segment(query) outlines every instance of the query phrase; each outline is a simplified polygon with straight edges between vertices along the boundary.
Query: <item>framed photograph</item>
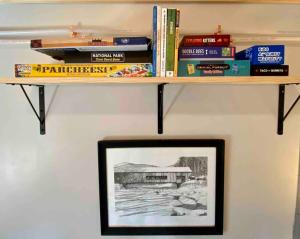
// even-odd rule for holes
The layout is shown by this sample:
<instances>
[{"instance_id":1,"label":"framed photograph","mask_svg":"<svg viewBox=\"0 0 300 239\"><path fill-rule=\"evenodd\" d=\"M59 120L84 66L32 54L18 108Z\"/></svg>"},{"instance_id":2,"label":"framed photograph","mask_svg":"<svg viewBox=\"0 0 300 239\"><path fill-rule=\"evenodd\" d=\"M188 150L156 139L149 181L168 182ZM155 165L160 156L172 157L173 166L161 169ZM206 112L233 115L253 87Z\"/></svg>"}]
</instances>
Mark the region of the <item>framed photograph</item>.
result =
<instances>
[{"instance_id":1,"label":"framed photograph","mask_svg":"<svg viewBox=\"0 0 300 239\"><path fill-rule=\"evenodd\" d=\"M145 140L99 141L98 146L99 160L100 209L101 231L102 235L223 235L223 206L224 184L224 139L200 140Z\"/></svg>"}]
</instances>

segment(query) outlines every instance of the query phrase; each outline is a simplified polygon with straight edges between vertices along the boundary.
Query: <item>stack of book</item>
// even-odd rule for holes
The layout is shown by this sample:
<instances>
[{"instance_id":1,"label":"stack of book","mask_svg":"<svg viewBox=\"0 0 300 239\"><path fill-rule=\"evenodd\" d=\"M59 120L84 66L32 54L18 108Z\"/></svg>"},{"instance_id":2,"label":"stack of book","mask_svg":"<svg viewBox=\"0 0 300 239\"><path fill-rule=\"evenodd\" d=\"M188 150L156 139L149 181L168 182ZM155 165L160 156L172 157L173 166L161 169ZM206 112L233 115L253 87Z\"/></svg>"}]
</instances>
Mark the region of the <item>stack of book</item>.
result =
<instances>
[{"instance_id":1,"label":"stack of book","mask_svg":"<svg viewBox=\"0 0 300 239\"><path fill-rule=\"evenodd\" d=\"M239 52L236 55L236 59L245 60L250 60L251 68L251 76L289 76L289 66L284 64L284 49L285 51L284 45L256 45L249 48Z\"/></svg>"},{"instance_id":2,"label":"stack of book","mask_svg":"<svg viewBox=\"0 0 300 239\"><path fill-rule=\"evenodd\" d=\"M179 51L179 63L178 76L250 76L250 64L249 60L235 60L235 56L236 48L230 45L230 35L222 34L214 34L212 35L190 35L184 36L180 44Z\"/></svg>"},{"instance_id":3,"label":"stack of book","mask_svg":"<svg viewBox=\"0 0 300 239\"><path fill-rule=\"evenodd\" d=\"M55 59L64 61L64 64L15 64L15 73L16 77L143 77L152 76L152 59L151 40L146 37L111 37L104 39L77 38L65 39L48 39L31 40L31 48L36 51L49 55Z\"/></svg>"},{"instance_id":4,"label":"stack of book","mask_svg":"<svg viewBox=\"0 0 300 239\"><path fill-rule=\"evenodd\" d=\"M178 62L179 31L180 10L173 8L163 8L159 6L154 6L153 11L153 74L155 76L168 77L172 77L177 76Z\"/></svg>"}]
</instances>

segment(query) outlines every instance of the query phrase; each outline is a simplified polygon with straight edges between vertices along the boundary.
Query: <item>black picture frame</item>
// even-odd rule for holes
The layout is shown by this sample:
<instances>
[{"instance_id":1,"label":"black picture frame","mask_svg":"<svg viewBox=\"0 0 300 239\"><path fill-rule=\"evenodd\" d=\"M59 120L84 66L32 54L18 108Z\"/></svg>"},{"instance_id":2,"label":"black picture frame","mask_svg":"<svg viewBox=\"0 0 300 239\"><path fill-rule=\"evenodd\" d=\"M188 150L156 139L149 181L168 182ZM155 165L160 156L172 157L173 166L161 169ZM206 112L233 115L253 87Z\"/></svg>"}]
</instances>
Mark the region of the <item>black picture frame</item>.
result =
<instances>
[{"instance_id":1,"label":"black picture frame","mask_svg":"<svg viewBox=\"0 0 300 239\"><path fill-rule=\"evenodd\" d=\"M98 142L98 156L99 178L100 208L101 234L104 235L223 235L223 220L224 186L224 153L225 141L222 139L164 139L160 140L106 140ZM212 147L216 149L215 184L215 222L214 226L182 226L176 227L172 226L168 227L146 226L141 227L137 226L125 226L127 227L119 226L110 227L109 222L107 176L107 154L106 156L107 149L114 148L148 148L148 147L152 148L171 147Z\"/></svg>"}]
</instances>

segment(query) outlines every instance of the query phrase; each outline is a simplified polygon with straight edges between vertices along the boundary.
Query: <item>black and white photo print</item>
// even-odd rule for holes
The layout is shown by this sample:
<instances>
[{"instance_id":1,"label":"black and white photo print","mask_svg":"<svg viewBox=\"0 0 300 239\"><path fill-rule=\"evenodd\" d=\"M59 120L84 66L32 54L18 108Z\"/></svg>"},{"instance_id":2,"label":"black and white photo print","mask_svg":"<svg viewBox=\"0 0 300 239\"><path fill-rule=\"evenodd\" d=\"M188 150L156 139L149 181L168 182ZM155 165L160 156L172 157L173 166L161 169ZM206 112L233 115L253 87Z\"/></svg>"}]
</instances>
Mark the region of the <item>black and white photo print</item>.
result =
<instances>
[{"instance_id":1,"label":"black and white photo print","mask_svg":"<svg viewBox=\"0 0 300 239\"><path fill-rule=\"evenodd\" d=\"M106 188L100 188L100 194L105 193L102 208L103 212L101 219L107 221L103 226L113 229L135 228L130 234L146 234L148 228L162 229L157 232L169 229L171 233L161 233L165 234L172 234L172 230L192 228L202 228L206 234L210 234L208 229L219 228L217 216L224 213L215 205L223 204L223 150L224 142L220 140L158 140L148 140L146 141L100 141L99 146L99 164L105 166L104 170L99 169L100 179L100 186L103 179L101 172L105 171L105 183L101 184ZM220 169L217 170L217 163ZM217 172L222 174L217 176ZM217 192L218 188L222 192Z\"/></svg>"}]
</instances>

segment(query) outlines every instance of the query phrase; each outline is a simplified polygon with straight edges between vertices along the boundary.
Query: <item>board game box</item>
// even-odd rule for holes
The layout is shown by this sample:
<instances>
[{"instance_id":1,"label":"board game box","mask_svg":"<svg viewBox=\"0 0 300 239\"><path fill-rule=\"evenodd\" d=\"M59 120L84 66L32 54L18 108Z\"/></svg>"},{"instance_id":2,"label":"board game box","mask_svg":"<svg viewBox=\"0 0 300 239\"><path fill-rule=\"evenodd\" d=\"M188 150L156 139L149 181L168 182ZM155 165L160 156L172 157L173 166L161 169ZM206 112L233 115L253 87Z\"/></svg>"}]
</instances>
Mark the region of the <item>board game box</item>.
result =
<instances>
[{"instance_id":1,"label":"board game box","mask_svg":"<svg viewBox=\"0 0 300 239\"><path fill-rule=\"evenodd\" d=\"M137 51L121 52L123 51L115 52L108 52L104 51L100 52L70 52L66 51L62 57L62 58L65 62L66 63L151 63L152 51Z\"/></svg>"},{"instance_id":2,"label":"board game box","mask_svg":"<svg viewBox=\"0 0 300 239\"><path fill-rule=\"evenodd\" d=\"M183 46L227 46L227 48L230 44L230 35L226 34L214 34L212 35L188 35L184 36L182 40L180 45Z\"/></svg>"},{"instance_id":3,"label":"board game box","mask_svg":"<svg viewBox=\"0 0 300 239\"><path fill-rule=\"evenodd\" d=\"M288 76L289 74L289 65L252 65L251 68L251 75L254 76Z\"/></svg>"},{"instance_id":4,"label":"board game box","mask_svg":"<svg viewBox=\"0 0 300 239\"><path fill-rule=\"evenodd\" d=\"M284 45L256 45L251 47L237 53L236 54L236 60L250 60L251 65L261 65L272 64L270 65L279 64L284 64L284 54L285 50Z\"/></svg>"},{"instance_id":5,"label":"board game box","mask_svg":"<svg viewBox=\"0 0 300 239\"><path fill-rule=\"evenodd\" d=\"M247 60L234 60L224 61L220 60L216 61L204 61L192 60L186 61L179 61L179 67L178 76L189 76L193 77L202 76L250 76L250 62Z\"/></svg>"},{"instance_id":6,"label":"board game box","mask_svg":"<svg viewBox=\"0 0 300 239\"><path fill-rule=\"evenodd\" d=\"M199 60L221 58L229 59L233 59L235 55L235 47L180 47L179 50L179 59L181 60L186 59L188 60L192 58L193 59L197 59Z\"/></svg>"},{"instance_id":7,"label":"board game box","mask_svg":"<svg viewBox=\"0 0 300 239\"><path fill-rule=\"evenodd\" d=\"M18 77L147 77L152 76L152 64L128 64L123 64L15 64L15 76Z\"/></svg>"}]
</instances>

